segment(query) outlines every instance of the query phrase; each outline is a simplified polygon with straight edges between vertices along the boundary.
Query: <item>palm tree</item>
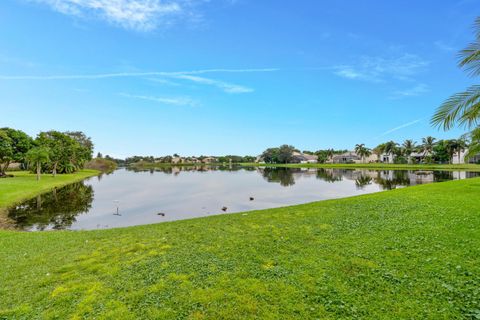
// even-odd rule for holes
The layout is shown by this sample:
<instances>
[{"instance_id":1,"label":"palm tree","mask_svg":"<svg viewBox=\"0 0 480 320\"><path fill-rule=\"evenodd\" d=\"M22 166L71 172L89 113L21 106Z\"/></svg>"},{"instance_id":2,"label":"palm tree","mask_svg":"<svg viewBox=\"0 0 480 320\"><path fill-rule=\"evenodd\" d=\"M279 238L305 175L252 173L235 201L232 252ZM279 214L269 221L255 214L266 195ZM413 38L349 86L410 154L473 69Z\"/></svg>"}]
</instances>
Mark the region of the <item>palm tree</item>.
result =
<instances>
[{"instance_id":1,"label":"palm tree","mask_svg":"<svg viewBox=\"0 0 480 320\"><path fill-rule=\"evenodd\" d=\"M472 139L470 148L466 155L466 158L476 155L474 150L478 151L480 148L480 140L478 134L480 119L480 85L472 85L465 91L453 95L444 102L436 111L430 122L435 126L441 127L445 130L449 130L455 125L462 126L471 130L470 134ZM464 68L468 72L470 76L476 76L480 75L480 17L477 17L474 24L475 32L475 40L459 53L459 60L458 64L460 68Z\"/></svg>"},{"instance_id":2,"label":"palm tree","mask_svg":"<svg viewBox=\"0 0 480 320\"><path fill-rule=\"evenodd\" d=\"M469 146L468 147L468 151L466 155L465 155L467 158L479 153L480 153L480 127L473 130L469 134L471 142Z\"/></svg>"},{"instance_id":3,"label":"palm tree","mask_svg":"<svg viewBox=\"0 0 480 320\"><path fill-rule=\"evenodd\" d=\"M447 152L449 156L449 163L452 164L453 162L453 155L454 155L456 151L458 146L457 144L457 140L453 139L449 140L446 140L445 143L445 147Z\"/></svg>"},{"instance_id":4,"label":"palm tree","mask_svg":"<svg viewBox=\"0 0 480 320\"><path fill-rule=\"evenodd\" d=\"M381 155L385 152L385 144L381 144L379 145L372 150L372 151L376 156L377 154L377 161L381 161L380 160Z\"/></svg>"},{"instance_id":5,"label":"palm tree","mask_svg":"<svg viewBox=\"0 0 480 320\"><path fill-rule=\"evenodd\" d=\"M426 136L428 137L422 138L422 144L421 149L422 147L423 155L424 157L433 153L433 149L436 143L435 142L436 138L435 138L431 136Z\"/></svg>"},{"instance_id":6,"label":"palm tree","mask_svg":"<svg viewBox=\"0 0 480 320\"><path fill-rule=\"evenodd\" d=\"M47 149L42 147L35 147L28 151L26 155L26 158L30 165L35 165L36 167L37 181L40 180L41 170L41 168L42 164L47 163L49 160L49 153Z\"/></svg>"},{"instance_id":7,"label":"palm tree","mask_svg":"<svg viewBox=\"0 0 480 320\"><path fill-rule=\"evenodd\" d=\"M398 143L397 143L393 141L389 141L384 144L384 152L392 157L392 161L393 159L394 154L396 154L398 150Z\"/></svg>"},{"instance_id":8,"label":"palm tree","mask_svg":"<svg viewBox=\"0 0 480 320\"><path fill-rule=\"evenodd\" d=\"M326 153L327 156L330 161L333 159L334 151L334 149L330 148L332 149L328 149Z\"/></svg>"},{"instance_id":9,"label":"palm tree","mask_svg":"<svg viewBox=\"0 0 480 320\"><path fill-rule=\"evenodd\" d=\"M416 142L415 142L412 140L405 140L402 146L403 146L403 148L405 156L407 156L408 160L408 163L411 163L411 155L414 151L416 148Z\"/></svg>"},{"instance_id":10,"label":"palm tree","mask_svg":"<svg viewBox=\"0 0 480 320\"><path fill-rule=\"evenodd\" d=\"M458 164L460 164L461 160L461 153L465 151L468 146L467 143L464 138L459 138L461 139L457 139L457 146L456 151L458 159Z\"/></svg>"},{"instance_id":11,"label":"palm tree","mask_svg":"<svg viewBox=\"0 0 480 320\"><path fill-rule=\"evenodd\" d=\"M365 144L356 144L355 149L355 153L361 157L363 163L365 163L365 158L371 155L372 154L371 150L365 147Z\"/></svg>"}]
</instances>

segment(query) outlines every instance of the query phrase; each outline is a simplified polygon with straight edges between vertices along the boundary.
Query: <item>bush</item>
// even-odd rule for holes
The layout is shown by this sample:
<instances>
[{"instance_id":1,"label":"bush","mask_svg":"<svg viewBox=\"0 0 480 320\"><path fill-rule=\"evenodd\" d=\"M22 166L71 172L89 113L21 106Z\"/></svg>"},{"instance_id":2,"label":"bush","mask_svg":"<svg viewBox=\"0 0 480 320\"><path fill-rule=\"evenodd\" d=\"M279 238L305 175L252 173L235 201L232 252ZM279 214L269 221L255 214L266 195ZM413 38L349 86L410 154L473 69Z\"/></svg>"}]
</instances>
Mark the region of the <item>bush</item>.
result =
<instances>
[{"instance_id":1,"label":"bush","mask_svg":"<svg viewBox=\"0 0 480 320\"><path fill-rule=\"evenodd\" d=\"M117 168L117 164L113 161L107 159L101 158L96 158L86 163L85 166L86 169L91 169L98 170L104 172L110 172L116 169Z\"/></svg>"},{"instance_id":2,"label":"bush","mask_svg":"<svg viewBox=\"0 0 480 320\"><path fill-rule=\"evenodd\" d=\"M394 161L395 164L407 164L408 162L408 160L403 156L399 156L395 158Z\"/></svg>"}]
</instances>

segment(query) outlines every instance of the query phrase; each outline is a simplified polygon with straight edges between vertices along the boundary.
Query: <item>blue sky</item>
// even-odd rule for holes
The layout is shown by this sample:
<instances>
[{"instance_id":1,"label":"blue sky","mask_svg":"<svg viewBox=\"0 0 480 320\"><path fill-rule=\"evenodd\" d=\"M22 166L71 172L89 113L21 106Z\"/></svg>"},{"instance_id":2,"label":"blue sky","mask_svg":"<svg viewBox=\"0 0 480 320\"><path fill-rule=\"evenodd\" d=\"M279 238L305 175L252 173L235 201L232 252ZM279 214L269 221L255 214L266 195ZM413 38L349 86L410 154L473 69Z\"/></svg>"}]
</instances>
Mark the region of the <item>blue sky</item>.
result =
<instances>
[{"instance_id":1,"label":"blue sky","mask_svg":"<svg viewBox=\"0 0 480 320\"><path fill-rule=\"evenodd\" d=\"M97 151L120 157L136 154L160 155L178 153L184 155L257 154L268 147L288 143L304 150L316 150L330 147L351 149L356 143L365 143L371 147L388 140L402 141L409 138L419 141L426 134L448 139L463 134L462 130L439 131L429 125L429 119L437 106L451 94L464 89L475 81L456 67L456 52L472 40L472 23L479 11L480 4L473 0L376 1L254 0L1 0L0 8L0 125L19 128L34 136L41 130L82 130L94 139Z\"/></svg>"}]
</instances>

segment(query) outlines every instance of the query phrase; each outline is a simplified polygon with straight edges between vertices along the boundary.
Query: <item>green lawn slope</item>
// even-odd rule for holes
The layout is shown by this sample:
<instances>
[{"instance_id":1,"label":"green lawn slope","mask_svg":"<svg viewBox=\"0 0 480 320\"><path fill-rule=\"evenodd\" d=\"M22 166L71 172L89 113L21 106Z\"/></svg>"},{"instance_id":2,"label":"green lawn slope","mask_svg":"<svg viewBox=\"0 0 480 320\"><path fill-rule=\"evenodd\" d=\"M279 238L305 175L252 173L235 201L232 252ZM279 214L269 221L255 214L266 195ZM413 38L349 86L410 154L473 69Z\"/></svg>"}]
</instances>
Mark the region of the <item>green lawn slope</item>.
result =
<instances>
[{"instance_id":1,"label":"green lawn slope","mask_svg":"<svg viewBox=\"0 0 480 320\"><path fill-rule=\"evenodd\" d=\"M480 316L480 178L413 187L344 199L326 201L297 206L112 230L73 232L65 231L36 233L0 231L0 318L17 319L308 319L474 319Z\"/></svg>"},{"instance_id":2,"label":"green lawn slope","mask_svg":"<svg viewBox=\"0 0 480 320\"><path fill-rule=\"evenodd\" d=\"M36 181L36 175L25 171L20 171L10 172L15 176L12 178L6 178L0 179L0 208L4 208L25 200L29 199L41 193L47 192L55 187L60 187L72 183L80 181L92 176L98 175L100 172L96 170L83 170L72 174L60 174L55 177L49 174L42 174L40 181Z\"/></svg>"}]
</instances>

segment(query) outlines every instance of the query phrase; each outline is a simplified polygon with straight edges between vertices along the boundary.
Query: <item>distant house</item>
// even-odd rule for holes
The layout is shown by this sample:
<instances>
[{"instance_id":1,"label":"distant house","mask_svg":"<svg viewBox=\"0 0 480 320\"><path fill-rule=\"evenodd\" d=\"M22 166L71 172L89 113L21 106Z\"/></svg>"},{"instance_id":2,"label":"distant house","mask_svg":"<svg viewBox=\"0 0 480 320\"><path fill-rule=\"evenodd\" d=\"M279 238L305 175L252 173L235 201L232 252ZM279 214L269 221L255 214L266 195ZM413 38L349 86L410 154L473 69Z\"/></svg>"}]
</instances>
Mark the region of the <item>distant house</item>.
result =
<instances>
[{"instance_id":1,"label":"distant house","mask_svg":"<svg viewBox=\"0 0 480 320\"><path fill-rule=\"evenodd\" d=\"M340 154L333 155L330 161L328 162L335 163L359 163L362 161L360 156L358 156L355 152L351 151L350 151L348 152L347 152Z\"/></svg>"},{"instance_id":2,"label":"distant house","mask_svg":"<svg viewBox=\"0 0 480 320\"><path fill-rule=\"evenodd\" d=\"M336 154L331 157L331 159L327 160L326 163L338 163L336 164L343 163L363 163L376 162L378 158L377 156L373 154L363 159L356 152L352 151L350 151L340 154Z\"/></svg>"},{"instance_id":3,"label":"distant house","mask_svg":"<svg viewBox=\"0 0 480 320\"><path fill-rule=\"evenodd\" d=\"M318 161L318 156L314 155L311 155L298 152L294 151L296 152L293 152L293 160L292 162L296 163L300 163L304 164L309 163L317 163Z\"/></svg>"},{"instance_id":4,"label":"distant house","mask_svg":"<svg viewBox=\"0 0 480 320\"><path fill-rule=\"evenodd\" d=\"M207 158L203 158L202 161L204 163L213 163L217 162L217 159L214 157L205 157Z\"/></svg>"},{"instance_id":5,"label":"distant house","mask_svg":"<svg viewBox=\"0 0 480 320\"><path fill-rule=\"evenodd\" d=\"M191 157L189 160L189 162L194 163L201 163L202 161L195 157Z\"/></svg>"},{"instance_id":6,"label":"distant house","mask_svg":"<svg viewBox=\"0 0 480 320\"><path fill-rule=\"evenodd\" d=\"M387 163L394 163L395 157L395 155L393 154L387 154L385 153L380 155L380 162Z\"/></svg>"},{"instance_id":7,"label":"distant house","mask_svg":"<svg viewBox=\"0 0 480 320\"><path fill-rule=\"evenodd\" d=\"M174 164L179 164L184 162L184 159L181 157L172 157L171 163Z\"/></svg>"},{"instance_id":8,"label":"distant house","mask_svg":"<svg viewBox=\"0 0 480 320\"><path fill-rule=\"evenodd\" d=\"M426 157L430 157L433 155L429 152L425 153L426 152L413 152L408 158L410 158L413 163L420 163L424 162L424 161Z\"/></svg>"},{"instance_id":9,"label":"distant house","mask_svg":"<svg viewBox=\"0 0 480 320\"><path fill-rule=\"evenodd\" d=\"M265 162L261 155L257 156L255 161L256 163L260 163L264 164Z\"/></svg>"},{"instance_id":10,"label":"distant house","mask_svg":"<svg viewBox=\"0 0 480 320\"><path fill-rule=\"evenodd\" d=\"M467 154L468 150L468 149L461 152L460 153L460 157L458 153L454 153L452 161L453 164L460 164L469 163L473 164L476 163L480 163L480 154L478 154L468 159L469 160L465 159L465 155Z\"/></svg>"}]
</instances>

